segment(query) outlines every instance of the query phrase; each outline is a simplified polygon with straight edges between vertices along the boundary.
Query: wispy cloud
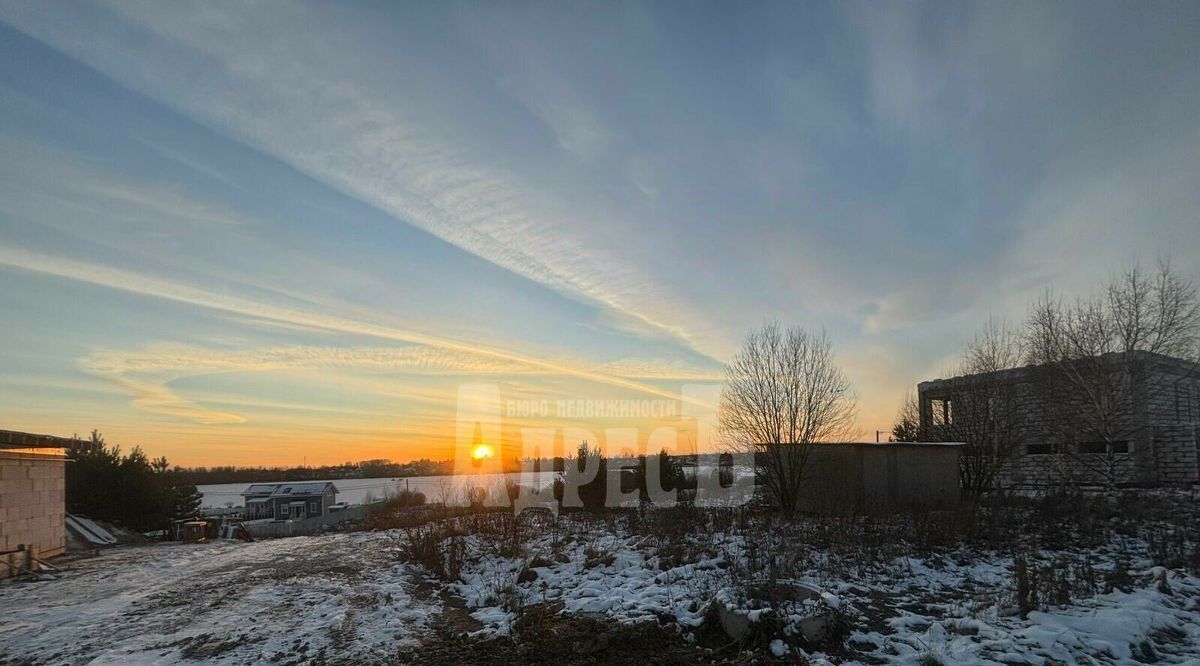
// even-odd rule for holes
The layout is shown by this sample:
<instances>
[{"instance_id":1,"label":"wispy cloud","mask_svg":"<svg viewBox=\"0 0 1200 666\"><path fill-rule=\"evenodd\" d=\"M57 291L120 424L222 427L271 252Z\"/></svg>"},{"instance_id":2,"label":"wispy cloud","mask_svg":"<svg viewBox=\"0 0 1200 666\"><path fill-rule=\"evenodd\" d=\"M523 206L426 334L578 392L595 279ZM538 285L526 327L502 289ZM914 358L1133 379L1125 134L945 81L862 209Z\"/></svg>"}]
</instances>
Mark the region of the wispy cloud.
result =
<instances>
[{"instance_id":1,"label":"wispy cloud","mask_svg":"<svg viewBox=\"0 0 1200 666\"><path fill-rule=\"evenodd\" d=\"M59 223L70 228L78 224L79 219L99 214L108 222L158 230L165 227L201 229L217 226L241 226L247 218L228 208L190 194L177 185L122 177L103 165L63 150L56 150L13 137L0 135L0 152L8 158L0 162L0 192L4 192L6 212L46 223ZM53 215L47 215L44 209L48 201L60 209Z\"/></svg>"},{"instance_id":2,"label":"wispy cloud","mask_svg":"<svg viewBox=\"0 0 1200 666\"><path fill-rule=\"evenodd\" d=\"M651 379L706 382L719 381L723 380L723 374L719 368L699 368L692 364L680 361L672 361L664 359L642 358L625 358L612 361L593 368L595 371L633 379Z\"/></svg>"},{"instance_id":3,"label":"wispy cloud","mask_svg":"<svg viewBox=\"0 0 1200 666\"><path fill-rule=\"evenodd\" d=\"M150 412L167 415L204 424L238 424L247 421L244 417L234 413L211 410L191 400L183 398L162 384L142 381L118 375L111 375L104 377L132 395L134 406Z\"/></svg>"},{"instance_id":4,"label":"wispy cloud","mask_svg":"<svg viewBox=\"0 0 1200 666\"><path fill-rule=\"evenodd\" d=\"M475 255L572 298L613 309L695 349L696 343L673 313L678 303L656 282L623 257L589 241L589 227L599 222L592 211L581 210L528 182L522 182L515 170L500 168L460 138L457 128L443 126L393 81L380 80L372 63L362 59L359 39L322 24L322 18L301 5L270 3L258 7L209 5L191 14L154 3L118 2L110 6L126 24L50 24L34 13L7 13L5 19L113 77L226 132L340 190L360 198ZM595 144L595 124L553 100L542 106L565 142L582 145ZM84 39L75 30L125 32L133 25L157 36L145 45L156 55L108 49L104 39ZM214 69L222 76L180 76L180 72ZM302 37L315 31L324 32L320 41Z\"/></svg>"},{"instance_id":5,"label":"wispy cloud","mask_svg":"<svg viewBox=\"0 0 1200 666\"><path fill-rule=\"evenodd\" d=\"M386 383L351 380L372 394L402 396L407 401L414 397L410 388L398 393L396 375L455 377L476 381L489 377L506 383L520 376L547 375L545 370L525 363L462 351L418 345L401 348L352 348L297 346L241 350L224 350L177 344L157 344L143 350L95 349L79 362L88 374L110 381L133 396L134 407L209 424L244 422L244 418L232 413L213 411L201 405L214 403L211 398L184 398L168 385L180 379L224 373L275 373L291 371L317 371L325 383L338 371L360 371L394 378ZM589 369L594 373L631 380L718 381L721 376L683 364L641 359L625 359ZM313 411L315 407L282 402L268 404L252 396L227 396L222 402L231 406L253 409L265 406ZM426 401L446 407L454 397L441 390ZM542 384L537 397L546 397L547 387Z\"/></svg>"},{"instance_id":6,"label":"wispy cloud","mask_svg":"<svg viewBox=\"0 0 1200 666\"><path fill-rule=\"evenodd\" d=\"M214 293L194 286L89 262L56 257L0 245L0 264L149 296L166 299L244 316L277 321L329 331L356 334L382 339L418 344L502 362L519 364L548 373L567 375L665 397L674 397L670 393L650 385L509 351L489 348L427 334L345 318L330 314L310 312L259 302L229 294Z\"/></svg>"},{"instance_id":7,"label":"wispy cloud","mask_svg":"<svg viewBox=\"0 0 1200 666\"><path fill-rule=\"evenodd\" d=\"M438 375L460 375L525 374L539 371L528 364L455 350L423 346L399 348L346 348L299 346L243 350L219 350L187 345L160 344L141 351L105 349L94 350L82 360L83 367L90 372L106 375L132 374L183 373L190 375L229 372L254 372L305 368L358 369L386 372Z\"/></svg>"},{"instance_id":8,"label":"wispy cloud","mask_svg":"<svg viewBox=\"0 0 1200 666\"><path fill-rule=\"evenodd\" d=\"M1198 7L1023 3L748 5L701 7L684 22L651 3L592 13L554 7L382 4L349 7L276 1L178 6L145 0L100 1L62 11L47 3L0 2L1 29L0 111L0 271L27 270L220 312L218 325L119 295L79 304L77 290L21 275L0 297L16 314L0 342L31 340L61 369L91 345L90 372L134 383L118 389L168 418L149 420L164 432L229 432L236 394L246 381L281 407L338 398L273 380L326 379L370 402L385 395L432 413L456 371L544 390L545 385L609 394L713 377L746 330L766 317L828 330L863 395L866 426L881 426L905 388L940 369L988 314L1021 318L1026 301L1048 284L1081 294L1125 261L1167 251L1186 272L1200 271L1194 174L1200 171L1200 82L1194 32ZM55 310L76 306L135 319L146 328L53 335ZM417 417L397 429L427 441ZM157 346L163 340L200 341L204 348ZM28 399L20 409L48 414L46 405Z\"/></svg>"}]
</instances>

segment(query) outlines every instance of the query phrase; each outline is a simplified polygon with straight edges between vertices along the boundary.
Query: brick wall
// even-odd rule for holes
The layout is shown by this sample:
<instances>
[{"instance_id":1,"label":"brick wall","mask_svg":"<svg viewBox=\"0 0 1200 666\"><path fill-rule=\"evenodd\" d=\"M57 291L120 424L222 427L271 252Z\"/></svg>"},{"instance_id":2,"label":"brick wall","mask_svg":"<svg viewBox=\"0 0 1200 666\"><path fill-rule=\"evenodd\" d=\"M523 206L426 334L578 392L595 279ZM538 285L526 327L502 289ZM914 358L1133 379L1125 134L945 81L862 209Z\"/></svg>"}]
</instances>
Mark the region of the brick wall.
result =
<instances>
[{"instance_id":1,"label":"brick wall","mask_svg":"<svg viewBox=\"0 0 1200 666\"><path fill-rule=\"evenodd\" d=\"M65 547L65 463L61 457L17 454L6 454L0 450L0 553L16 550L21 545L31 548L37 557L49 557L62 553ZM10 567L0 565L0 577L6 577L11 571ZM10 553L3 556L7 558L18 557Z\"/></svg>"}]
</instances>

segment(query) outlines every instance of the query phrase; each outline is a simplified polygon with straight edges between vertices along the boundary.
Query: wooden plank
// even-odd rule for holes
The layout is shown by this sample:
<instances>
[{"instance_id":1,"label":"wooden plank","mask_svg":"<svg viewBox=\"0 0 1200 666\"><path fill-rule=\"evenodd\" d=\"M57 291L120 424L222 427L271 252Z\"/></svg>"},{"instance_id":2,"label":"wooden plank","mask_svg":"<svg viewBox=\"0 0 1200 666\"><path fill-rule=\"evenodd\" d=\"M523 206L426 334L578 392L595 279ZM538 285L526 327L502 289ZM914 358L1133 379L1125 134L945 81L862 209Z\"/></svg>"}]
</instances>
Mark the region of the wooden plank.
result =
<instances>
[{"instance_id":1,"label":"wooden plank","mask_svg":"<svg viewBox=\"0 0 1200 666\"><path fill-rule=\"evenodd\" d=\"M48 568L54 571L61 572L65 570L37 557L30 556L32 560L40 565L40 566Z\"/></svg>"},{"instance_id":2,"label":"wooden plank","mask_svg":"<svg viewBox=\"0 0 1200 666\"><path fill-rule=\"evenodd\" d=\"M23 573L30 575L34 575L34 572L18 565L13 564L7 561L7 559L0 559L0 563L7 565L11 568Z\"/></svg>"}]
</instances>

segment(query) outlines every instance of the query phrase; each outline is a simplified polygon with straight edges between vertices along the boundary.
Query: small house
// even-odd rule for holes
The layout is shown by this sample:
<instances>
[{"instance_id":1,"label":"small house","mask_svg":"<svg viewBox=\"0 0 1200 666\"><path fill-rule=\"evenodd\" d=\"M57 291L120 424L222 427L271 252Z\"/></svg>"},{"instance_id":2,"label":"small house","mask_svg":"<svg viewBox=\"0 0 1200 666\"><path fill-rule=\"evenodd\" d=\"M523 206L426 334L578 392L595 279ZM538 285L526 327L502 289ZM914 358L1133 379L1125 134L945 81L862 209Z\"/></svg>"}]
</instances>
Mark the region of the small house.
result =
<instances>
[{"instance_id":1,"label":"small house","mask_svg":"<svg viewBox=\"0 0 1200 666\"><path fill-rule=\"evenodd\" d=\"M279 488L280 484L252 484L242 493L245 507L243 515L246 520L269 519L273 518L272 504L270 498L273 493Z\"/></svg>"},{"instance_id":2,"label":"small house","mask_svg":"<svg viewBox=\"0 0 1200 666\"><path fill-rule=\"evenodd\" d=\"M241 494L245 499L245 518L249 520L262 519L285 520L298 520L318 517L326 514L336 502L337 487L331 482L289 482L273 484L252 484Z\"/></svg>"}]
</instances>

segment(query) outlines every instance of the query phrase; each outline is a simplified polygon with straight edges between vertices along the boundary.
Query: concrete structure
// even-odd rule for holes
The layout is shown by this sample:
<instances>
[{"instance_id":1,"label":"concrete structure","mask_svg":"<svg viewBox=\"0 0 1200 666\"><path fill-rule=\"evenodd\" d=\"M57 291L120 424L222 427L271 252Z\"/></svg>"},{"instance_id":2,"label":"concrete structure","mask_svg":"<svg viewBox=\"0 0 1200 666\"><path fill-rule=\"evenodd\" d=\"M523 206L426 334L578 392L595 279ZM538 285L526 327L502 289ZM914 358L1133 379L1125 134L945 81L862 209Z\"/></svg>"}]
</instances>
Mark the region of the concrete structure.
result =
<instances>
[{"instance_id":1,"label":"concrete structure","mask_svg":"<svg viewBox=\"0 0 1200 666\"><path fill-rule=\"evenodd\" d=\"M961 443L818 443L808 446L808 458L802 486L801 506L803 510L821 513L875 513L906 510L929 510L949 507L958 503L961 496L958 465Z\"/></svg>"},{"instance_id":2,"label":"concrete structure","mask_svg":"<svg viewBox=\"0 0 1200 666\"><path fill-rule=\"evenodd\" d=\"M27 570L39 568L35 559L45 559L62 553L65 548L65 451L75 440L12 431L0 430L0 563L0 578L6 578L20 567Z\"/></svg>"},{"instance_id":3,"label":"concrete structure","mask_svg":"<svg viewBox=\"0 0 1200 666\"><path fill-rule=\"evenodd\" d=\"M1000 395L1015 418L1011 459L997 478L1002 488L1037 487L1052 483L1098 484L1113 475L1117 484L1150 486L1200 483L1200 364L1144 352L1134 352L1135 357L1115 353L1089 360L1092 372L1107 367L1122 377L1105 383L1106 389L1087 399L1108 401L1108 438L1097 432L1098 418L1084 406L1081 391L1057 377L1053 366L1030 366L989 373L922 382L918 385L921 431L931 438L949 437L970 440L961 422L971 419L971 402L981 403Z\"/></svg>"},{"instance_id":4,"label":"concrete structure","mask_svg":"<svg viewBox=\"0 0 1200 666\"><path fill-rule=\"evenodd\" d=\"M286 482L275 484L252 484L242 494L245 499L245 518L250 519L299 520L323 516L336 501L337 488L332 482Z\"/></svg>"}]
</instances>

